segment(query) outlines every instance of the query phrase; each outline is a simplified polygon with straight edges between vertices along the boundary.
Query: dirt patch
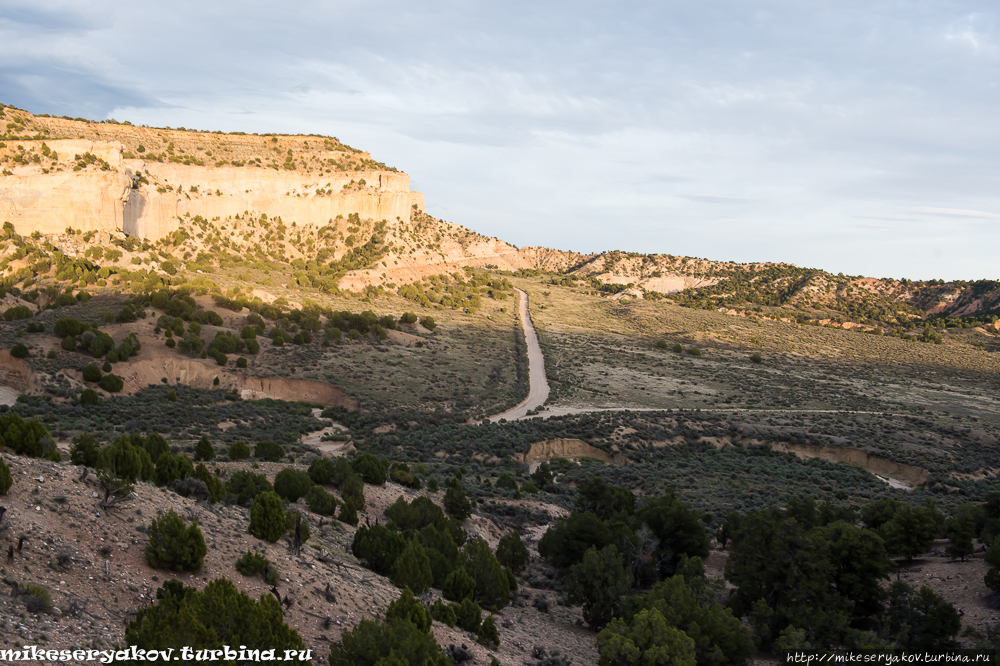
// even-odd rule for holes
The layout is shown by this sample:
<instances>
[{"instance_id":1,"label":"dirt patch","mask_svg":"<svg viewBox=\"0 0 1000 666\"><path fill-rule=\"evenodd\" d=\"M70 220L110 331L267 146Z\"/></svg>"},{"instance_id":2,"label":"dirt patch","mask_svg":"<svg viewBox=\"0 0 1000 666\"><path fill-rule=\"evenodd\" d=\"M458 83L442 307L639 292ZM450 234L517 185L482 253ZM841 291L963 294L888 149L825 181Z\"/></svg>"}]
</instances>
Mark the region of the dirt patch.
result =
<instances>
[{"instance_id":1,"label":"dirt patch","mask_svg":"<svg viewBox=\"0 0 1000 666\"><path fill-rule=\"evenodd\" d=\"M616 453L612 454L592 446L579 439L554 439L533 443L528 453L521 456L521 462L529 465L549 460L553 458L564 458L571 459L587 457L596 459L610 464L619 465L629 464L629 460L624 456Z\"/></svg>"},{"instance_id":2,"label":"dirt patch","mask_svg":"<svg viewBox=\"0 0 1000 666\"><path fill-rule=\"evenodd\" d=\"M145 387L162 383L170 385L183 384L198 388L219 388L240 392L242 399L271 398L292 401L303 401L319 404L325 407L342 406L352 409L356 407L355 402L346 396L344 389L321 382L283 378L248 377L242 373L229 371L217 365L214 360L168 357L152 360L143 360L116 366L117 373L121 375L125 383L123 393L133 394ZM0 368L4 364L0 356ZM215 384L216 377L220 382Z\"/></svg>"},{"instance_id":3,"label":"dirt patch","mask_svg":"<svg viewBox=\"0 0 1000 666\"><path fill-rule=\"evenodd\" d=\"M888 480L891 485L910 489L927 481L930 473L925 469L888 460L856 448L829 446L817 446L788 443L778 443L772 445L775 450L793 453L801 459L819 458L832 462L845 462L853 466L860 467L873 474Z\"/></svg>"},{"instance_id":4,"label":"dirt patch","mask_svg":"<svg viewBox=\"0 0 1000 666\"><path fill-rule=\"evenodd\" d=\"M27 363L22 359L15 358L11 356L9 350L0 350L0 385L7 386L22 392L31 388L33 375Z\"/></svg>"}]
</instances>

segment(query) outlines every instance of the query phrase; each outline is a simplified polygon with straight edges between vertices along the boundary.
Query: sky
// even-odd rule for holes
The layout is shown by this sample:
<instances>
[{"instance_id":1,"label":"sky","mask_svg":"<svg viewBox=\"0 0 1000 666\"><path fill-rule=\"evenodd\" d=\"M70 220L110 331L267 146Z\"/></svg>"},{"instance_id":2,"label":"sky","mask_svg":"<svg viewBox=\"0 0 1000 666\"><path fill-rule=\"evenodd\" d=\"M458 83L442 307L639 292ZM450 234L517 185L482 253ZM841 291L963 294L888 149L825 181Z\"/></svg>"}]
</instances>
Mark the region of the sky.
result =
<instances>
[{"instance_id":1,"label":"sky","mask_svg":"<svg viewBox=\"0 0 1000 666\"><path fill-rule=\"evenodd\" d=\"M959 279L1000 278L1000 3L982 0L761 0L509 2L269 2L58 0L0 0L0 101L37 113L209 130L325 134L338 138L411 175L411 187L424 193L428 213L522 247L536 245L587 253L614 250L682 255L737 262L780 261L858 276Z\"/></svg>"}]
</instances>

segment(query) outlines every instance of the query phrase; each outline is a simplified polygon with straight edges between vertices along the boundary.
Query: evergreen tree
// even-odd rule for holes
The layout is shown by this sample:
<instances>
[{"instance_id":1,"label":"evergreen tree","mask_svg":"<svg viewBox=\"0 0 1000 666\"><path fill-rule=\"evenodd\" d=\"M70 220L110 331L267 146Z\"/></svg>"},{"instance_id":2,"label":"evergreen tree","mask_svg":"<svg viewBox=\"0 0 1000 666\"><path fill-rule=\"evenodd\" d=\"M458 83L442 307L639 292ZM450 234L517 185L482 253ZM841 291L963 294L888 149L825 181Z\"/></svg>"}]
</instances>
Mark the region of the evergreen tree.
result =
<instances>
[{"instance_id":1,"label":"evergreen tree","mask_svg":"<svg viewBox=\"0 0 1000 666\"><path fill-rule=\"evenodd\" d=\"M474 598L485 607L497 611L505 607L509 603L510 589L509 581L505 572L486 542L482 537L478 537L465 546L460 557L461 564L475 583L475 589Z\"/></svg>"},{"instance_id":2,"label":"evergreen tree","mask_svg":"<svg viewBox=\"0 0 1000 666\"><path fill-rule=\"evenodd\" d=\"M972 516L966 512L952 518L947 522L946 533L950 543L945 550L952 559L957 557L964 561L965 556L971 555L975 549L973 544L974 526Z\"/></svg>"},{"instance_id":3,"label":"evergreen tree","mask_svg":"<svg viewBox=\"0 0 1000 666\"><path fill-rule=\"evenodd\" d=\"M151 567L176 571L193 571L201 569L207 549L202 533L196 520L189 526L172 510L162 516L152 520L146 532L149 541L145 550L145 559Z\"/></svg>"},{"instance_id":4,"label":"evergreen tree","mask_svg":"<svg viewBox=\"0 0 1000 666\"><path fill-rule=\"evenodd\" d=\"M530 555L522 540L520 535L516 530L503 536L499 541L496 552L496 556L501 565L510 568L513 573L518 574L524 570L530 561Z\"/></svg>"},{"instance_id":5,"label":"evergreen tree","mask_svg":"<svg viewBox=\"0 0 1000 666\"><path fill-rule=\"evenodd\" d=\"M599 655L599 666L615 666L619 664L653 664L667 666L696 666L695 642L682 631L670 625L659 611L655 608L651 610L643 610L628 625L620 619L615 619L597 636L597 644Z\"/></svg>"},{"instance_id":6,"label":"evergreen tree","mask_svg":"<svg viewBox=\"0 0 1000 666\"><path fill-rule=\"evenodd\" d=\"M265 491L255 497L250 514L249 533L263 540L274 543L284 534L286 528L285 521L285 511L280 498L274 492Z\"/></svg>"},{"instance_id":7,"label":"evergreen tree","mask_svg":"<svg viewBox=\"0 0 1000 666\"><path fill-rule=\"evenodd\" d=\"M444 499L444 508L448 515L460 522L465 520L472 514L472 507L460 483L449 487L446 491Z\"/></svg>"},{"instance_id":8,"label":"evergreen tree","mask_svg":"<svg viewBox=\"0 0 1000 666\"><path fill-rule=\"evenodd\" d=\"M482 622L477 633L477 642L483 645L499 646L500 642L499 634L494 620L493 616L489 615Z\"/></svg>"},{"instance_id":9,"label":"evergreen tree","mask_svg":"<svg viewBox=\"0 0 1000 666\"><path fill-rule=\"evenodd\" d=\"M935 510L927 507L902 505L897 508L892 518L881 526L880 532L886 542L886 548L890 555L903 557L910 562L917 555L927 550L938 534L939 525L938 520L939 516Z\"/></svg>"},{"instance_id":10,"label":"evergreen tree","mask_svg":"<svg viewBox=\"0 0 1000 666\"><path fill-rule=\"evenodd\" d=\"M395 619L408 620L420 631L429 634L432 621L430 613L408 587L404 587L399 598L389 604L386 614L386 622L390 622Z\"/></svg>"},{"instance_id":11,"label":"evergreen tree","mask_svg":"<svg viewBox=\"0 0 1000 666\"><path fill-rule=\"evenodd\" d=\"M472 598L475 593L475 582L462 565L452 570L445 580L442 590L444 597L449 600L458 602L468 598Z\"/></svg>"},{"instance_id":12,"label":"evergreen tree","mask_svg":"<svg viewBox=\"0 0 1000 666\"><path fill-rule=\"evenodd\" d=\"M420 594L427 590L433 583L433 576L429 559L418 539L414 538L409 543L394 563L391 580L397 587L406 588Z\"/></svg>"},{"instance_id":13,"label":"evergreen tree","mask_svg":"<svg viewBox=\"0 0 1000 666\"><path fill-rule=\"evenodd\" d=\"M621 556L615 546L609 545L599 551L594 547L589 548L581 562L571 567L566 579L570 603L582 603L584 619L592 629L596 630L607 624L615 615L620 600L631 588L632 576L624 567Z\"/></svg>"},{"instance_id":14,"label":"evergreen tree","mask_svg":"<svg viewBox=\"0 0 1000 666\"><path fill-rule=\"evenodd\" d=\"M13 478L9 467L1 457L0 459L0 495L6 495L9 491L13 484Z\"/></svg>"},{"instance_id":15,"label":"evergreen tree","mask_svg":"<svg viewBox=\"0 0 1000 666\"><path fill-rule=\"evenodd\" d=\"M276 655L284 656L286 650L298 650L290 660L282 663L304 666L310 662L304 658L305 646L300 636L284 622L281 607L271 594L262 595L257 602L237 589L231 581L223 578L210 581L202 591L185 587L177 580L168 581L157 591L157 602L138 611L135 617L126 627L124 644L146 650L177 649L179 645L196 649L220 649L224 644L239 649L266 651L274 650Z\"/></svg>"},{"instance_id":16,"label":"evergreen tree","mask_svg":"<svg viewBox=\"0 0 1000 666\"><path fill-rule=\"evenodd\" d=\"M196 446L194 458L195 461L207 461L215 459L215 451L213 446L206 436L202 436Z\"/></svg>"}]
</instances>

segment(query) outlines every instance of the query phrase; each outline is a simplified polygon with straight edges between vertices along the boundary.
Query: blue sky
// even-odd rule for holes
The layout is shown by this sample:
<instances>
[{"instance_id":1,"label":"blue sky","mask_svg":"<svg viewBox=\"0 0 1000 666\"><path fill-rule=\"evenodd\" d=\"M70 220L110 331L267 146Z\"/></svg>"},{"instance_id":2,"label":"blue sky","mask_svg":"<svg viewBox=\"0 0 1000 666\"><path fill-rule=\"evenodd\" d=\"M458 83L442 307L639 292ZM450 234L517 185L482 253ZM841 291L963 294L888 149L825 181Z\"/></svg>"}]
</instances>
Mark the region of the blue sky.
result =
<instances>
[{"instance_id":1,"label":"blue sky","mask_svg":"<svg viewBox=\"0 0 1000 666\"><path fill-rule=\"evenodd\" d=\"M410 174L413 188L425 192L428 213L522 246L537 245L587 252L615 249L668 253L738 261L780 261L875 277L1000 279L1000 8L995 1L882 1L516 2L265 2L58 0L0 0L0 101L41 113L225 131L318 133L333 135Z\"/></svg>"}]
</instances>

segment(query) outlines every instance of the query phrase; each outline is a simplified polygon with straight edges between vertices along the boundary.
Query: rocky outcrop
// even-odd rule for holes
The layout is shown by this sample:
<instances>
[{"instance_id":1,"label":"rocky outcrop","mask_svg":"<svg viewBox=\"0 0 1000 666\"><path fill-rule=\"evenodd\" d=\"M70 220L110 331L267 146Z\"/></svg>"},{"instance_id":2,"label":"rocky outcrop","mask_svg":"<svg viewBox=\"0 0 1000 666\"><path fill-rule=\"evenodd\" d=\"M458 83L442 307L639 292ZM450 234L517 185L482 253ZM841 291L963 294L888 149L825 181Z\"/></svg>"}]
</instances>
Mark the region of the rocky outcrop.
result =
<instances>
[{"instance_id":1,"label":"rocky outcrop","mask_svg":"<svg viewBox=\"0 0 1000 666\"><path fill-rule=\"evenodd\" d=\"M20 235L61 233L68 227L85 231L121 232L155 241L177 229L179 218L200 215L206 219L225 218L250 211L304 225L322 226L340 216L347 217L356 212L362 219L408 220L413 209L424 209L423 194L409 190L409 176L400 172L372 170L320 175L247 166L198 166L123 158L123 149L120 143L72 140L52 140L45 145L57 155L56 167L43 167L47 159L14 168L13 175L0 176L0 220L11 222ZM7 151L34 154L39 150L39 141L8 143ZM96 162L78 169L78 156L93 155ZM143 174L144 181L133 186L133 174Z\"/></svg>"},{"instance_id":2,"label":"rocky outcrop","mask_svg":"<svg viewBox=\"0 0 1000 666\"><path fill-rule=\"evenodd\" d=\"M611 464L619 465L628 464L628 459L624 456L616 453L611 454L590 445L580 439L553 439L534 443L528 452L520 457L522 463L529 465L550 460L554 458L565 458L569 459L584 458L593 458Z\"/></svg>"}]
</instances>

